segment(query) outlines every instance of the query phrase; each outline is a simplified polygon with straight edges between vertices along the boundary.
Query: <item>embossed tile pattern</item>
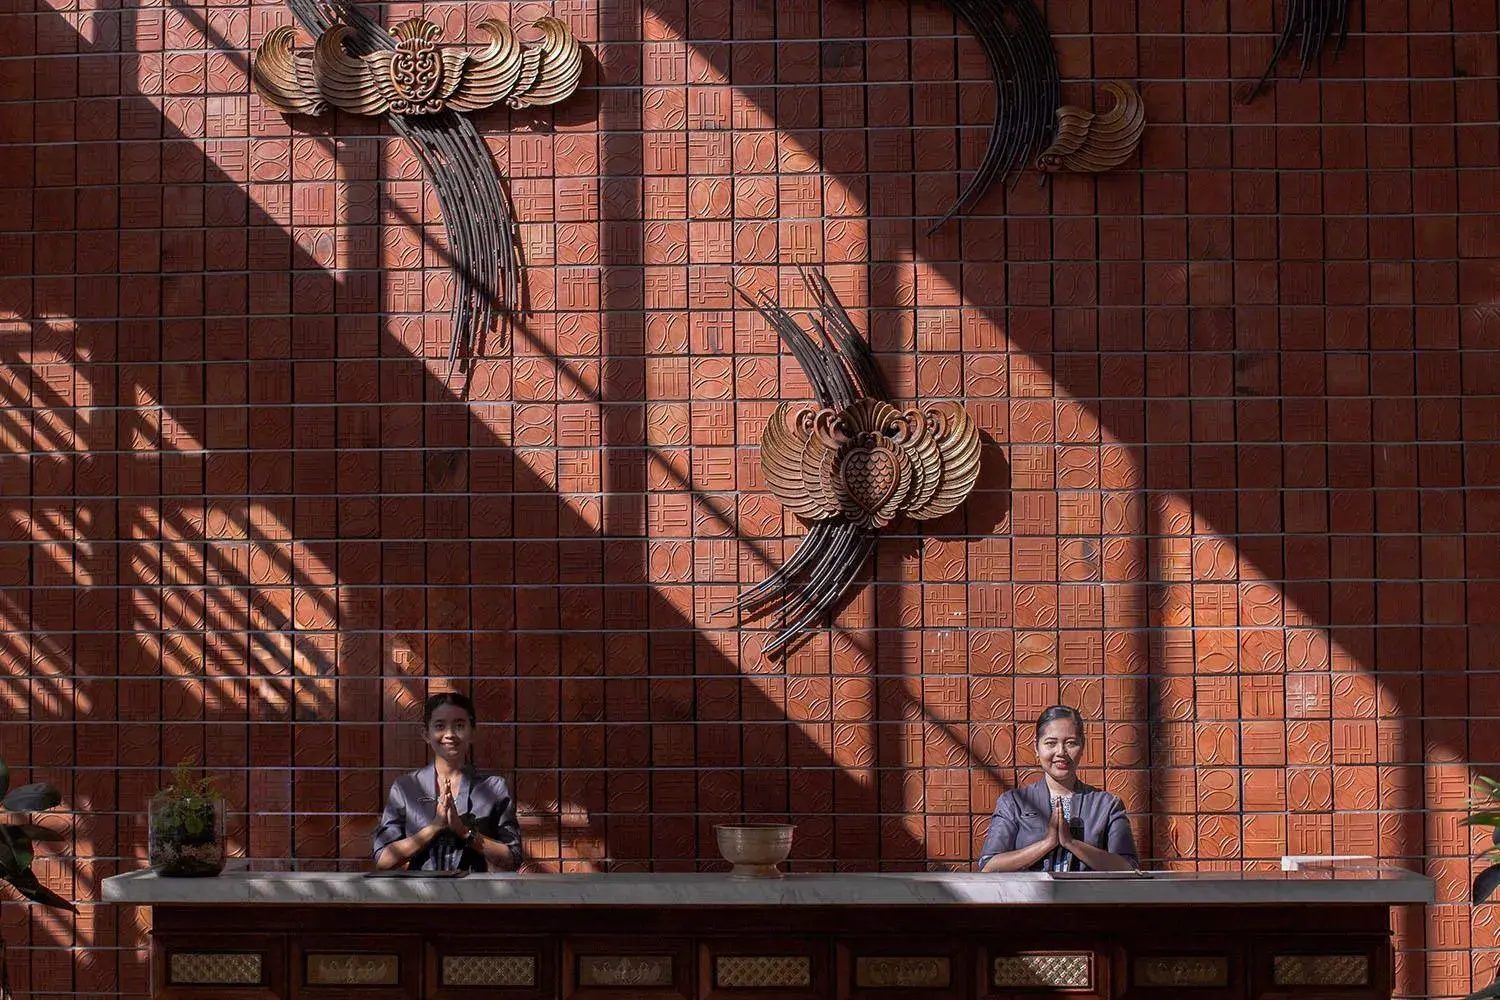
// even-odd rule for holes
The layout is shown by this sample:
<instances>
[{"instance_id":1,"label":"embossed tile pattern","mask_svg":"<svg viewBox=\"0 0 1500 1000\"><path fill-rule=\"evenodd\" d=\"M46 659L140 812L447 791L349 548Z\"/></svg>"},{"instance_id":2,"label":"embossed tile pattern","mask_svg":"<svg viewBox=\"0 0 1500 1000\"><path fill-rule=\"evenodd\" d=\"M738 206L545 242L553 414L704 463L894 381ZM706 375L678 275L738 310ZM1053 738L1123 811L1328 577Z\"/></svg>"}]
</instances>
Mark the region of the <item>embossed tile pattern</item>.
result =
<instances>
[{"instance_id":1,"label":"embossed tile pattern","mask_svg":"<svg viewBox=\"0 0 1500 1000\"><path fill-rule=\"evenodd\" d=\"M723 989L806 988L812 984L812 959L805 955L719 955L714 960L714 981L716 986Z\"/></svg>"},{"instance_id":2,"label":"embossed tile pattern","mask_svg":"<svg viewBox=\"0 0 1500 1000\"><path fill-rule=\"evenodd\" d=\"M338 986L357 987L394 986L399 982L400 960L397 955L368 953L345 954L310 953L305 957L305 983L311 986Z\"/></svg>"},{"instance_id":3,"label":"embossed tile pattern","mask_svg":"<svg viewBox=\"0 0 1500 1000\"><path fill-rule=\"evenodd\" d=\"M670 986L673 981L674 963L671 955L585 955L578 958L578 984L582 987L607 988L641 988Z\"/></svg>"},{"instance_id":4,"label":"embossed tile pattern","mask_svg":"<svg viewBox=\"0 0 1500 1000\"><path fill-rule=\"evenodd\" d=\"M1093 956L1089 953L1049 953L1045 954L1022 954L996 957L993 961L991 985L998 989L1022 989L1035 988L1058 989L1087 989L1093 985Z\"/></svg>"},{"instance_id":5,"label":"embossed tile pattern","mask_svg":"<svg viewBox=\"0 0 1500 1000\"><path fill-rule=\"evenodd\" d=\"M494 987L517 988L533 987L536 983L536 957L529 955L443 955L441 966L441 985L448 987Z\"/></svg>"},{"instance_id":6,"label":"embossed tile pattern","mask_svg":"<svg viewBox=\"0 0 1500 1000\"><path fill-rule=\"evenodd\" d=\"M854 985L860 989L921 990L944 989L950 986L952 973L950 958L942 956L857 956L854 960Z\"/></svg>"},{"instance_id":7,"label":"embossed tile pattern","mask_svg":"<svg viewBox=\"0 0 1500 1000\"><path fill-rule=\"evenodd\" d=\"M1226 956L1161 956L1139 957L1134 960L1134 982L1136 986L1155 988L1225 988L1229 982L1229 961Z\"/></svg>"},{"instance_id":8,"label":"embossed tile pattern","mask_svg":"<svg viewBox=\"0 0 1500 1000\"><path fill-rule=\"evenodd\" d=\"M1277 955L1273 960L1273 981L1276 986L1350 987L1367 985L1370 981L1370 959L1364 955Z\"/></svg>"},{"instance_id":9,"label":"embossed tile pattern","mask_svg":"<svg viewBox=\"0 0 1500 1000\"><path fill-rule=\"evenodd\" d=\"M253 953L175 952L170 957L167 978L170 985L256 985L262 982L262 955Z\"/></svg>"}]
</instances>

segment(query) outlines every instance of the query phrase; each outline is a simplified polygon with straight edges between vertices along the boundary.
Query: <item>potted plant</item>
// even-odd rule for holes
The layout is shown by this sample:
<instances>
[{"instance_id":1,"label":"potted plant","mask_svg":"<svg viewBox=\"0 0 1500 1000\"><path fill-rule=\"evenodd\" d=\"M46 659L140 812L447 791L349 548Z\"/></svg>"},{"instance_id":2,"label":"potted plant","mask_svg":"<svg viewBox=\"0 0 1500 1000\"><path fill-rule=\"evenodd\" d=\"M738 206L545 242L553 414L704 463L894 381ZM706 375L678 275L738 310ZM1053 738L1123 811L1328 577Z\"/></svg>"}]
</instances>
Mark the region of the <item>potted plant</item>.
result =
<instances>
[{"instance_id":1,"label":"potted plant","mask_svg":"<svg viewBox=\"0 0 1500 1000\"><path fill-rule=\"evenodd\" d=\"M1463 822L1467 825L1492 828L1491 845L1479 854L1479 859L1489 859L1493 862L1474 877L1472 888L1472 902L1477 905L1486 901L1500 889L1500 780L1479 776L1474 787L1478 797L1471 804L1473 811ZM1469 995L1465 1000L1493 1000L1500 997L1500 977L1494 982Z\"/></svg>"},{"instance_id":2,"label":"potted plant","mask_svg":"<svg viewBox=\"0 0 1500 1000\"><path fill-rule=\"evenodd\" d=\"M177 768L174 781L157 793L150 804L149 819L149 862L162 876L181 877L215 876L223 871L225 860L225 842L224 803L210 777L194 778L190 760L184 760Z\"/></svg>"},{"instance_id":3,"label":"potted plant","mask_svg":"<svg viewBox=\"0 0 1500 1000\"><path fill-rule=\"evenodd\" d=\"M46 811L58 805L62 798L56 789L47 784L35 783L9 789L10 773L5 761L0 758L0 819L17 821L0 823L0 878L26 899L44 905L76 912L75 905L40 883L31 868L34 857L33 845L38 841L51 842L64 840L62 835L39 825L18 821L26 818L25 814ZM0 999L9 997L4 960L4 942L0 939Z\"/></svg>"}]
</instances>

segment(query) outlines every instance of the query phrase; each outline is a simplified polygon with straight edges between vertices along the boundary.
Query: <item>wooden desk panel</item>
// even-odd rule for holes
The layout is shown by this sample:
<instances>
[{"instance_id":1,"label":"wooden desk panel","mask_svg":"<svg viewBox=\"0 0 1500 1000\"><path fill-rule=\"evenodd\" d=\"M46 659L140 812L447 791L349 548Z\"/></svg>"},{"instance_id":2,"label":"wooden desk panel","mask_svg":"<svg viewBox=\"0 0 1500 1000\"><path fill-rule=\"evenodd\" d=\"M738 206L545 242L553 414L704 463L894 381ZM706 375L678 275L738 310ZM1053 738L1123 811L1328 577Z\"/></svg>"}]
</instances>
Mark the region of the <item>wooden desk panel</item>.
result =
<instances>
[{"instance_id":1,"label":"wooden desk panel","mask_svg":"<svg viewBox=\"0 0 1500 1000\"><path fill-rule=\"evenodd\" d=\"M290 936L291 967L289 973L291 1000L423 1000L423 940L414 933L363 934L309 933Z\"/></svg>"},{"instance_id":2,"label":"wooden desk panel","mask_svg":"<svg viewBox=\"0 0 1500 1000\"><path fill-rule=\"evenodd\" d=\"M325 903L305 906L156 906L153 938L156 996L169 1000L557 1000L1182 1000L1389 1000L1392 986L1392 957L1387 906L1047 907L686 907L346 906Z\"/></svg>"},{"instance_id":3,"label":"wooden desk panel","mask_svg":"<svg viewBox=\"0 0 1500 1000\"><path fill-rule=\"evenodd\" d=\"M557 940L541 935L444 933L430 938L426 942L424 974L424 996L430 1000L536 1000L551 1000L558 992L559 950Z\"/></svg>"},{"instance_id":4,"label":"wooden desk panel","mask_svg":"<svg viewBox=\"0 0 1500 1000\"><path fill-rule=\"evenodd\" d=\"M707 938L699 942L698 1000L762 1000L771 996L778 1000L822 1000L830 995L832 979L828 941L819 936L778 938L757 935Z\"/></svg>"},{"instance_id":5,"label":"wooden desk panel","mask_svg":"<svg viewBox=\"0 0 1500 1000\"><path fill-rule=\"evenodd\" d=\"M229 996L239 1000L284 1000L288 995L286 979L287 971L286 940L283 936L252 933L157 933L153 934L153 986L155 996L167 1000L223 1000Z\"/></svg>"}]
</instances>

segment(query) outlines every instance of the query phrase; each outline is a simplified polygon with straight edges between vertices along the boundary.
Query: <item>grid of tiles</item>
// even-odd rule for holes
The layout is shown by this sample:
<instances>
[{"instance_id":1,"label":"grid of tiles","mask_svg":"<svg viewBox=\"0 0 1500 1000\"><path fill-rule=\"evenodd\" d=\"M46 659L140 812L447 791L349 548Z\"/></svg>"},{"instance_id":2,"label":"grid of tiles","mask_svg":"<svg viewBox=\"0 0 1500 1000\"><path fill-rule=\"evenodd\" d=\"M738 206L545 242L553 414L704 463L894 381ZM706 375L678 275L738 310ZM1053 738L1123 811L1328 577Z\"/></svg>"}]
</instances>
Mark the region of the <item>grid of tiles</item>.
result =
<instances>
[{"instance_id":1,"label":"grid of tiles","mask_svg":"<svg viewBox=\"0 0 1500 1000\"><path fill-rule=\"evenodd\" d=\"M1092 778L1126 797L1143 851L1168 866L1239 867L1294 853L1368 853L1421 865L1438 879L1441 905L1397 921L1402 994L1455 996L1495 974L1497 908L1467 908L1466 763L1500 766L1500 281L1500 150L1496 0L1371 5L1342 60L1245 108L1233 90L1260 70L1273 24L1269 0L1150 4L1049 0L1069 101L1088 104L1087 78L1138 80L1152 122L1139 163L1104 178L1023 179L960 222L928 235L982 149L991 99L979 50L932 0L642 0L380 5L386 23L423 12L460 43L481 17L563 16L595 55L582 93L554 113L479 116L522 221L531 315L464 383L445 377L447 272L435 205L412 156L376 123L343 117L288 122L248 94L247 52L288 13L277 3L4 4L0 78L0 754L65 790L71 853L39 865L50 884L87 901L102 877L140 862L146 799L187 753L223 775L236 845L261 864L357 865L388 780L421 760L413 710L431 686L470 688L486 721L481 758L514 779L537 866L671 869L713 864L712 822L745 814L798 821L797 867L966 866L998 790L1027 775L1027 719L1061 699L1090 718ZM753 445L775 401L805 391L799 373L732 286L800 299L799 263L824 265L903 399L963 398L988 435L985 478L958 515L883 540L862 588L782 671L760 660L757 634L715 609L785 555L794 526L762 489ZM15 987L39 995L145 993L144 928L106 906L66 919L4 903L0 915Z\"/></svg>"}]
</instances>

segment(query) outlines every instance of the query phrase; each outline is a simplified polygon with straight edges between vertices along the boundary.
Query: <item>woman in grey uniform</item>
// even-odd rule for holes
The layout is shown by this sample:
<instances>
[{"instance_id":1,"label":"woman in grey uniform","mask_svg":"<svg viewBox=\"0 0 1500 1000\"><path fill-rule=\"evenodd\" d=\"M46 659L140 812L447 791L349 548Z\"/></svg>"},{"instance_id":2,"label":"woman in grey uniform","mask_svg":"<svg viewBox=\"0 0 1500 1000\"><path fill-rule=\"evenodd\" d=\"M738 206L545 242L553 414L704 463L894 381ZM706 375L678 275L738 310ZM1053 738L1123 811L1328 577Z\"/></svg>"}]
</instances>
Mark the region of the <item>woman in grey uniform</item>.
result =
<instances>
[{"instance_id":1,"label":"woman in grey uniform","mask_svg":"<svg viewBox=\"0 0 1500 1000\"><path fill-rule=\"evenodd\" d=\"M429 697L424 706L424 738L435 755L432 763L393 782L381 821L372 836L376 869L457 870L481 871L517 868L523 856L514 800L503 778L478 772L467 759L477 720L472 702L462 694L450 692Z\"/></svg>"},{"instance_id":2,"label":"woman in grey uniform","mask_svg":"<svg viewBox=\"0 0 1500 1000\"><path fill-rule=\"evenodd\" d=\"M1083 720L1077 709L1057 705L1044 711L1036 723L1036 755L1043 772L1041 779L1005 792L998 799L978 865L982 872L1135 870L1140 866L1126 812L1119 797L1080 782L1076 773L1084 751Z\"/></svg>"}]
</instances>

